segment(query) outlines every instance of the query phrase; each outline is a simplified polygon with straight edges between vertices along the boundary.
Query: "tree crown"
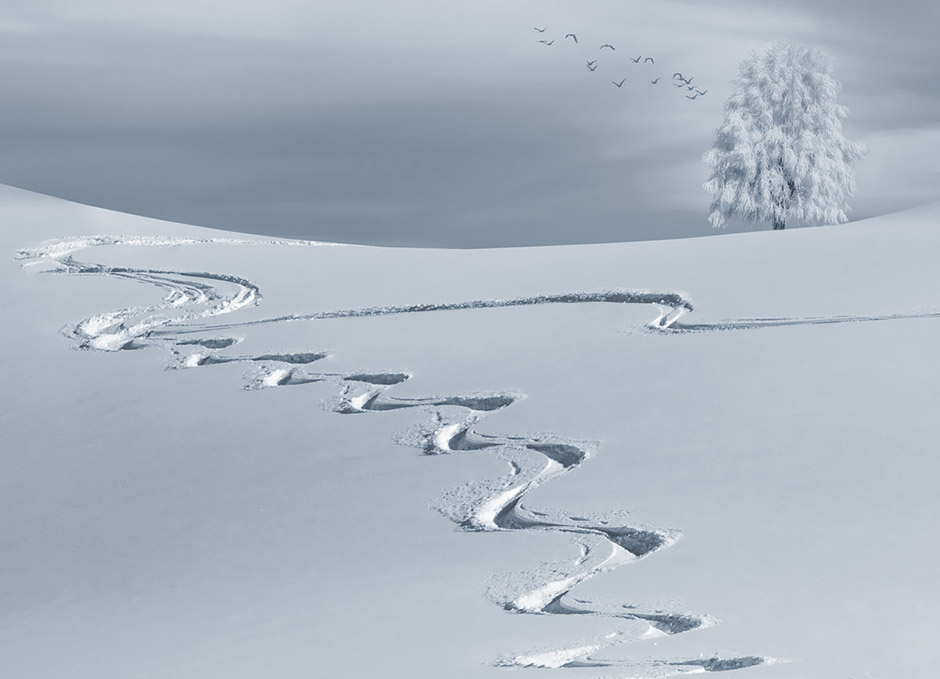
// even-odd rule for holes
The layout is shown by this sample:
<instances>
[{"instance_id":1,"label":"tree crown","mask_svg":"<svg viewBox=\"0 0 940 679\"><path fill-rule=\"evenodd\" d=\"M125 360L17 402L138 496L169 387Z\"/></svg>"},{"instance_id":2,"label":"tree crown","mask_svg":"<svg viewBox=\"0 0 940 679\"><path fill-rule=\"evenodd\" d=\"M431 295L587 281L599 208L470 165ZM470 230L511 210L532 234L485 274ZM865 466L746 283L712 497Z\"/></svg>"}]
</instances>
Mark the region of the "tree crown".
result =
<instances>
[{"instance_id":1,"label":"tree crown","mask_svg":"<svg viewBox=\"0 0 940 679\"><path fill-rule=\"evenodd\" d=\"M865 147L847 140L842 133L842 123L849 110L837 101L842 86L833 76L833 67L828 58L817 49L776 43L761 55L754 53L742 63L732 94L724 106L724 121L717 131L714 146L702 157L712 168L712 175L704 187L713 197L709 219L714 227L721 227L729 217L737 215L749 221L772 221L775 228L782 228L789 217L809 223L837 223L847 221L847 197L854 194L856 188L853 164L866 153Z\"/></svg>"}]
</instances>

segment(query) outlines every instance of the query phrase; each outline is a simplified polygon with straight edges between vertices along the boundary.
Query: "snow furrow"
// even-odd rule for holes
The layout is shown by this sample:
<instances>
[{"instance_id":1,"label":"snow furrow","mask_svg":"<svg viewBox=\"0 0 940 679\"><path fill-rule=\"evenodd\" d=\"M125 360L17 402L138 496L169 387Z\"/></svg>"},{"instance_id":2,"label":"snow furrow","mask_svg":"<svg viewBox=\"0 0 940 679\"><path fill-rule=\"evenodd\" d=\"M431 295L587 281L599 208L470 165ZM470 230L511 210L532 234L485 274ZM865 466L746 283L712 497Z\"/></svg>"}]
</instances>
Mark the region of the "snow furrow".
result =
<instances>
[{"instance_id":1,"label":"snow furrow","mask_svg":"<svg viewBox=\"0 0 940 679\"><path fill-rule=\"evenodd\" d=\"M279 323L369 317L462 310L506 308L543 305L603 303L618 304L646 304L656 306L659 310L658 316L647 325L650 329L667 330L682 317L691 312L693 308L688 296L680 292L660 293L640 290L612 289L592 292L577 292L499 299L405 305L378 306L327 311L304 314L292 314L229 325L217 325L216 329L238 328Z\"/></svg>"}]
</instances>

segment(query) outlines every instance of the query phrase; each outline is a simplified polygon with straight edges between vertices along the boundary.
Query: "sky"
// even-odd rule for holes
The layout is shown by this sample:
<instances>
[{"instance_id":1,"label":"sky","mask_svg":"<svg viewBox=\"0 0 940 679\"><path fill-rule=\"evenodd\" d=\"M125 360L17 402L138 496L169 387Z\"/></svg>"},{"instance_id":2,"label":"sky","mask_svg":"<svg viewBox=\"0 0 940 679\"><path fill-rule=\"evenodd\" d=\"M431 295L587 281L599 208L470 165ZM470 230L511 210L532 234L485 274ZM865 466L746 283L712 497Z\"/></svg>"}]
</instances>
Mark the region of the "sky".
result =
<instances>
[{"instance_id":1,"label":"sky","mask_svg":"<svg viewBox=\"0 0 940 679\"><path fill-rule=\"evenodd\" d=\"M845 135L868 146L871 154L858 165L858 194L850 200L852 220L940 200L940 48L934 32L940 21L938 3L916 0L764 1L595 0L588 2L477 0L471 3L305 0L163 0L1 0L0 5L0 182L116 210L213 227L291 237L374 244L473 247L620 241L714 235L707 221L709 195L701 188L709 173L701 157L712 141L740 61L778 39L821 48L832 58L849 113ZM676 70L708 94L691 101L669 83ZM732 224L724 232L770 227ZM640 54L656 63L629 61Z\"/></svg>"}]
</instances>

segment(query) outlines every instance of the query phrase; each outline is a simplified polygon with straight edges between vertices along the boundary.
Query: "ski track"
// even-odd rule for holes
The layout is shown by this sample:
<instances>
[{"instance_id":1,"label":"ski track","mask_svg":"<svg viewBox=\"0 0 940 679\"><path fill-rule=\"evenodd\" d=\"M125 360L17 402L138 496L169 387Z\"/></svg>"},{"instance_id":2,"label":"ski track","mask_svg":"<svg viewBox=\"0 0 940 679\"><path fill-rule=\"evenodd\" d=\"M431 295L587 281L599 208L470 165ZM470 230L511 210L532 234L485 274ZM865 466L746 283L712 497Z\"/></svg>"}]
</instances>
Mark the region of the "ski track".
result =
<instances>
[{"instance_id":1,"label":"ski track","mask_svg":"<svg viewBox=\"0 0 940 679\"><path fill-rule=\"evenodd\" d=\"M496 666L559 668L630 668L631 675L653 678L695 672L724 672L776 661L771 657L725 655L694 659L669 659L638 662L593 659L600 650L656 636L682 634L717 624L711 616L659 609L645 610L630 604L597 604L569 596L572 590L584 581L649 556L676 542L680 532L636 526L611 526L609 520L527 509L524 501L530 491L575 470L595 453L596 443L561 439L554 435L503 436L476 432L475 425L489 414L508 408L525 395L511 392L476 393L401 399L386 393L412 377L404 372L350 373L318 373L309 367L329 354L320 351L246 356L219 354L240 342L240 338L212 333L264 324L402 314L552 304L608 303L653 305L660 313L647 327L655 332L702 332L816 323L851 322L939 316L931 314L802 319L751 319L714 325L680 325L676 322L693 309L688 297L682 293L621 290L569 293L506 299L364 308L291 315L232 324L202 322L261 303L261 291L256 284L238 276L200 271L188 272L108 266L78 261L73 256L77 251L108 245L171 246L219 243L246 245L269 244L296 245L291 241L93 236L52 241L18 251L16 258L27 267L54 274L107 276L154 286L166 292L162 303L101 313L65 327L62 332L84 350L113 351L161 347L174 355L173 367L182 369L236 362L252 365L247 390L329 382L339 393L324 406L337 414L362 415L416 408L430 414L430 421L398 437L398 442L419 448L426 456L486 450L506 461L510 470L502 479L469 483L444 495L437 508L464 531L550 531L572 535L580 555L566 565L550 564L547 574L534 571L503 583L489 594L506 611L523 614L604 617L633 623L640 631L616 631L600 639L572 646L514 655L495 661Z\"/></svg>"}]
</instances>

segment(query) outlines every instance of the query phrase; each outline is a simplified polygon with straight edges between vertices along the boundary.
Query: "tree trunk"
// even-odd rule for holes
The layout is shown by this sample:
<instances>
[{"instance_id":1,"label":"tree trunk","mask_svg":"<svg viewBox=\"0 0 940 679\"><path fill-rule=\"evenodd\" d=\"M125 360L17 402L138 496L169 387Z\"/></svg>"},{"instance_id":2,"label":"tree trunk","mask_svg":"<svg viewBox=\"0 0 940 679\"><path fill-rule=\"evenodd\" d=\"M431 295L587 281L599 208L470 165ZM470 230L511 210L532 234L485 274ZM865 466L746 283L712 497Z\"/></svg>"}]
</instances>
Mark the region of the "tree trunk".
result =
<instances>
[{"instance_id":1,"label":"tree trunk","mask_svg":"<svg viewBox=\"0 0 940 679\"><path fill-rule=\"evenodd\" d=\"M773 221L773 230L783 230L785 227L785 219L774 216Z\"/></svg>"}]
</instances>

